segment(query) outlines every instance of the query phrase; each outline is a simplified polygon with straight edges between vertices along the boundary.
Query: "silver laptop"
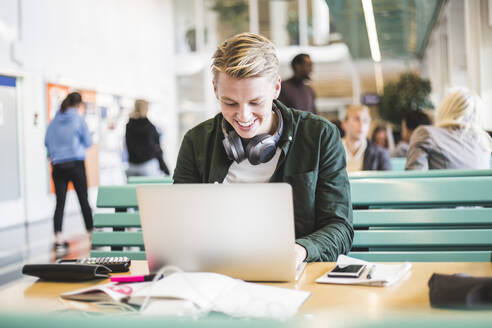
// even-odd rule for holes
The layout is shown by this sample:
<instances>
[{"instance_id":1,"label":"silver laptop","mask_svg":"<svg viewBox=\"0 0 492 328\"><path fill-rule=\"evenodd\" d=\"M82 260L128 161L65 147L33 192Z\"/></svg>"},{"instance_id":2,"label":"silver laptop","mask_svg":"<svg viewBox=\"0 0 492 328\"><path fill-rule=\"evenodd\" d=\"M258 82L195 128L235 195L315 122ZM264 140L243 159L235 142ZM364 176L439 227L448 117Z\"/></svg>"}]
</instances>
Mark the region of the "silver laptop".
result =
<instances>
[{"instance_id":1,"label":"silver laptop","mask_svg":"<svg viewBox=\"0 0 492 328\"><path fill-rule=\"evenodd\" d=\"M215 272L250 281L293 281L296 276L294 245L295 240L292 192L290 185L283 183L269 183L267 184L189 184L167 185L142 185L137 187L137 196L146 253L150 271L155 272L165 265L174 265L185 271Z\"/></svg>"}]
</instances>

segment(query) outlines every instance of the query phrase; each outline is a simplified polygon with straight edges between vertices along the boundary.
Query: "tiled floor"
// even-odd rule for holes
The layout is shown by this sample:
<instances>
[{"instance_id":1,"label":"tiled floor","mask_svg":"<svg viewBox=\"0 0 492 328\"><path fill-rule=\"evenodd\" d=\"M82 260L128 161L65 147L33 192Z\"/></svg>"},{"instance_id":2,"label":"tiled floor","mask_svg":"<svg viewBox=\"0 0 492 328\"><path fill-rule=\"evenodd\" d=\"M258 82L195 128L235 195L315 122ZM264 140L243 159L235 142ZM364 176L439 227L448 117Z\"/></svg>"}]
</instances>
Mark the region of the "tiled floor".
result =
<instances>
[{"instance_id":1,"label":"tiled floor","mask_svg":"<svg viewBox=\"0 0 492 328\"><path fill-rule=\"evenodd\" d=\"M55 254L53 250L53 246L54 238L52 230L52 223L51 219L41 221L30 224L26 227L23 225L0 230L0 286L11 282L22 277L22 266L27 263L49 263L55 261ZM75 258L88 257L90 250L90 242L82 226L82 218L78 215L67 215L64 219L64 225L63 232L64 236L69 243L69 253L63 258Z\"/></svg>"}]
</instances>

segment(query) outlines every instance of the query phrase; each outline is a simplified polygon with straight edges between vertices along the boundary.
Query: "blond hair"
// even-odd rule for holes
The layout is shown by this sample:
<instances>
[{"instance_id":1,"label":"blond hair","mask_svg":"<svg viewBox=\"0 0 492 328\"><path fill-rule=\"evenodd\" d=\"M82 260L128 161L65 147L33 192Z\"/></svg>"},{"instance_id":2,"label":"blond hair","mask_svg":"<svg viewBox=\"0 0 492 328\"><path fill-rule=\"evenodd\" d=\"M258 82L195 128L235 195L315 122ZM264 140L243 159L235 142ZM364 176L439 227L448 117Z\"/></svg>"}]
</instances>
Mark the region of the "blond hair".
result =
<instances>
[{"instance_id":1,"label":"blond hair","mask_svg":"<svg viewBox=\"0 0 492 328\"><path fill-rule=\"evenodd\" d=\"M473 131L477 136L481 145L487 149L492 151L492 140L482 126L482 117L484 109L482 100L477 94L465 88L457 88L459 89L454 89L449 93L436 111L436 126L441 127L457 127L466 130Z\"/></svg>"},{"instance_id":2,"label":"blond hair","mask_svg":"<svg viewBox=\"0 0 492 328\"><path fill-rule=\"evenodd\" d=\"M147 115L148 109L148 105L149 105L148 101L141 99L137 99L135 102L134 106L134 110L131 112L130 117L131 118L136 119L141 118L145 118Z\"/></svg>"},{"instance_id":3,"label":"blond hair","mask_svg":"<svg viewBox=\"0 0 492 328\"><path fill-rule=\"evenodd\" d=\"M252 33L242 33L232 37L224 42L218 47L213 56L213 62L211 66L215 82L220 72L225 73L230 76L238 79L242 79L254 77L258 77L271 76L274 80L279 75L279 62L276 53L276 49L272 42L260 35Z\"/></svg>"},{"instance_id":4,"label":"blond hair","mask_svg":"<svg viewBox=\"0 0 492 328\"><path fill-rule=\"evenodd\" d=\"M370 112L368 107L364 105L350 105L346 107L345 118L344 120L347 121L349 115L355 112L362 111L366 111L369 115L370 118Z\"/></svg>"}]
</instances>

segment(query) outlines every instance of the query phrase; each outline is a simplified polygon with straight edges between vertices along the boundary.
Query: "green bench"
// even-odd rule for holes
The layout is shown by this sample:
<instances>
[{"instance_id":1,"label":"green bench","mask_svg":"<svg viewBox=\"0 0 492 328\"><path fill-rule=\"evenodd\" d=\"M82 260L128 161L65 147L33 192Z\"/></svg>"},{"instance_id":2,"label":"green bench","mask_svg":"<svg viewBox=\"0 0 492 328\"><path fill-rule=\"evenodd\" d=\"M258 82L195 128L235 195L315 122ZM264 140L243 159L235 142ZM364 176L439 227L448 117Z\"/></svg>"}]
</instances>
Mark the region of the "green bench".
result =
<instances>
[{"instance_id":1,"label":"green bench","mask_svg":"<svg viewBox=\"0 0 492 328\"><path fill-rule=\"evenodd\" d=\"M318 313L308 319L301 315L284 320L253 318L237 318L214 313L200 318L195 318L188 316L138 315L131 313L110 313L106 315L99 313L71 310L59 310L61 311L42 314L33 312L19 313L0 312L0 321L2 327L17 328L31 327L44 328L84 328L88 327L95 328L105 328L109 327L128 328L140 327L153 328L171 327L176 328L289 328L317 326L326 326L324 322L328 316L333 317L337 327L348 328L391 328L395 327L406 328L433 328L437 327L456 328L490 327L490 313L481 311L452 313L448 311L436 311L429 313L417 310L378 316L374 318L368 318L362 314L345 313L343 319L339 319L342 312L329 313Z\"/></svg>"},{"instance_id":2,"label":"green bench","mask_svg":"<svg viewBox=\"0 0 492 328\"><path fill-rule=\"evenodd\" d=\"M390 160L392 169L390 170L395 171L404 171L405 169L406 161L406 157L392 157Z\"/></svg>"},{"instance_id":3,"label":"green bench","mask_svg":"<svg viewBox=\"0 0 492 328\"><path fill-rule=\"evenodd\" d=\"M406 159L405 157L392 157L390 160L392 166L392 170L390 171L405 171ZM490 167L491 169L492 167L492 158L491 156Z\"/></svg>"},{"instance_id":4,"label":"green bench","mask_svg":"<svg viewBox=\"0 0 492 328\"><path fill-rule=\"evenodd\" d=\"M131 185L109 186L103 186L99 187L97 199L97 208L105 208L114 209L114 212L102 213L96 213L94 216L94 225L95 229L92 235L92 245L91 256L96 257L119 256L126 256L134 260L146 260L142 235L140 227L140 221L139 214L137 210L136 184Z\"/></svg>"},{"instance_id":5,"label":"green bench","mask_svg":"<svg viewBox=\"0 0 492 328\"><path fill-rule=\"evenodd\" d=\"M157 183L172 184L174 180L170 177L159 176L157 177L137 176L131 176L130 178L129 176L127 183L130 184L152 184Z\"/></svg>"},{"instance_id":6,"label":"green bench","mask_svg":"<svg viewBox=\"0 0 492 328\"><path fill-rule=\"evenodd\" d=\"M405 171L406 159L406 157L392 157L390 160L392 167L391 171L397 171L395 172L401 171ZM492 158L491 156L490 167L491 169L492 167Z\"/></svg>"},{"instance_id":7,"label":"green bench","mask_svg":"<svg viewBox=\"0 0 492 328\"><path fill-rule=\"evenodd\" d=\"M492 176L472 176L468 177L421 178L407 179L388 178L384 179L361 179L351 180L351 190L354 213L354 241L350 255L362 259L372 261L445 261L476 262L491 261L492 243Z\"/></svg>"},{"instance_id":8,"label":"green bench","mask_svg":"<svg viewBox=\"0 0 492 328\"><path fill-rule=\"evenodd\" d=\"M349 179L352 180L358 179L379 178L428 178L461 177L484 176L492 176L492 169L483 169L481 170L442 170L414 171L367 171L353 172L349 173Z\"/></svg>"},{"instance_id":9,"label":"green bench","mask_svg":"<svg viewBox=\"0 0 492 328\"><path fill-rule=\"evenodd\" d=\"M219 313L212 313L199 318L195 318L191 315L187 316L173 315L140 315L135 312L116 312L116 304L111 308L106 309L107 314L80 310L65 309L45 314L37 313L33 311L25 313L9 313L4 311L0 312L0 321L1 327L5 327L14 328L18 327L55 328L85 328L89 327L94 328L105 328L109 327L128 328L140 327L153 328L171 327L177 328L283 328L306 327L306 322L301 318L293 318L286 320L281 320L254 318L238 318L229 316Z\"/></svg>"},{"instance_id":10,"label":"green bench","mask_svg":"<svg viewBox=\"0 0 492 328\"><path fill-rule=\"evenodd\" d=\"M140 184L157 183L171 184L174 181L169 177L129 177L128 181L128 185L110 186L101 186L98 191L97 204L97 208L105 208L114 209L113 213L98 213L94 215L94 227L97 229L93 232L91 256L96 257L119 256L126 256L135 260L146 260L142 235L140 227L140 218L137 210L138 206L136 194L136 186Z\"/></svg>"},{"instance_id":11,"label":"green bench","mask_svg":"<svg viewBox=\"0 0 492 328\"><path fill-rule=\"evenodd\" d=\"M446 177L403 179L361 179L351 180L352 201L354 209L354 223L355 235L351 256L373 261L490 261L492 246L492 176L471 176L469 177ZM128 256L133 259L145 259L145 254L142 237L135 190L136 185L104 186L99 188L97 204L99 208L115 208L115 213L97 213L94 218L96 228L106 228L114 231L94 231L91 256ZM103 246L112 248L110 250L97 250ZM138 247L138 250L124 250L128 247Z\"/></svg>"}]
</instances>

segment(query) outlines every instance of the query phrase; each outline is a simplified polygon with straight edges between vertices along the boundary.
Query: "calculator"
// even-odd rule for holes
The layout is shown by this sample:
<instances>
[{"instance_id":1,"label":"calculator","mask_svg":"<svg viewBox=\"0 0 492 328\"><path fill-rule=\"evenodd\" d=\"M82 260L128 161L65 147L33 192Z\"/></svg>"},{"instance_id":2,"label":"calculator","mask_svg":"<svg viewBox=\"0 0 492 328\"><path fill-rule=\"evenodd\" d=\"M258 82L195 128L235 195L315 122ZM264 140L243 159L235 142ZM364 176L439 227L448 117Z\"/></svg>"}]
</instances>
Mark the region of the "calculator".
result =
<instances>
[{"instance_id":1,"label":"calculator","mask_svg":"<svg viewBox=\"0 0 492 328\"><path fill-rule=\"evenodd\" d=\"M74 262L82 264L103 265L109 268L113 273L120 272L125 272L129 271L129 267L132 261L127 257L89 257L91 258L73 259L66 259L58 260L57 263L74 263Z\"/></svg>"}]
</instances>

